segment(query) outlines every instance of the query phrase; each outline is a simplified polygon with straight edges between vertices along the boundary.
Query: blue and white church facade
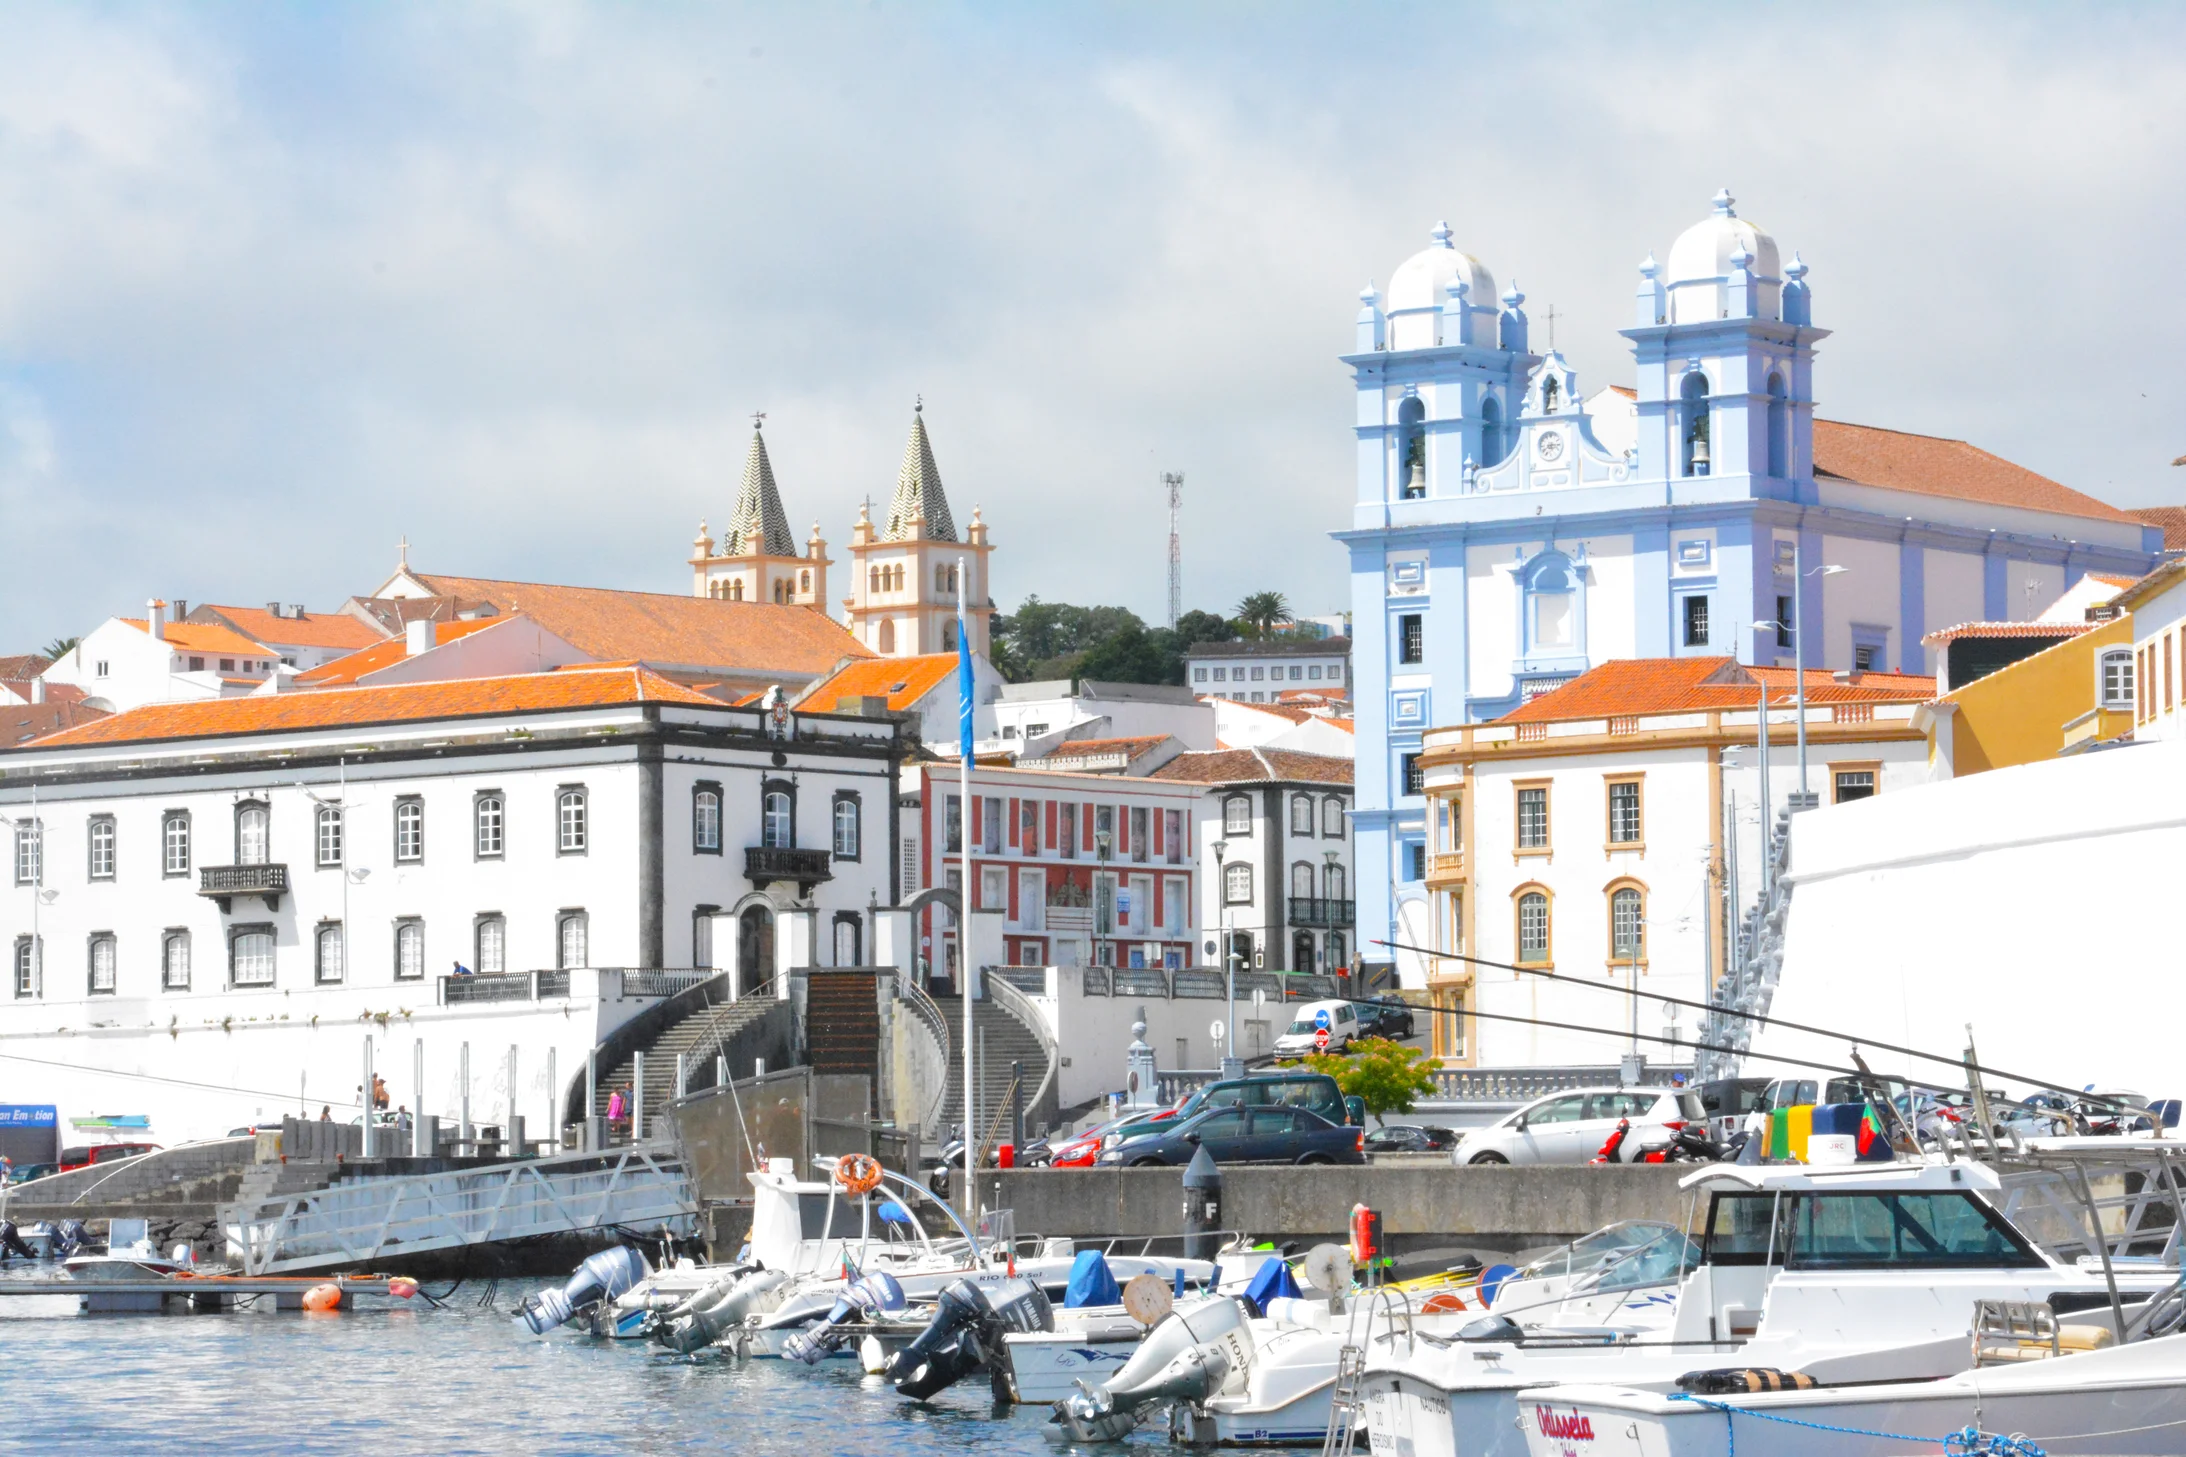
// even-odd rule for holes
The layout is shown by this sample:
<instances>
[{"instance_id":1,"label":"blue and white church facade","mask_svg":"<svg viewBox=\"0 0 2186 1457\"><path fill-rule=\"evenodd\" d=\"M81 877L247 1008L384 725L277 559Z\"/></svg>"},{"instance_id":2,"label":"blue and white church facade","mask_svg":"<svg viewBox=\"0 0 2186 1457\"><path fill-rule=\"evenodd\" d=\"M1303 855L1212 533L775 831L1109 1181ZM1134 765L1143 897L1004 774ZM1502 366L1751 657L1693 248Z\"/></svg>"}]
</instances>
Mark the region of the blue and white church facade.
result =
<instances>
[{"instance_id":1,"label":"blue and white church facade","mask_svg":"<svg viewBox=\"0 0 2186 1457\"><path fill-rule=\"evenodd\" d=\"M1390 957L1374 940L1433 946L1424 877L1424 802L1411 769L1427 727L1488 720L1608 659L1698 654L1792 666L1794 596L1808 639L1806 667L1929 673L1924 634L1962 621L2032 618L2085 573L2140 575L2159 560L2162 533L2119 510L1957 441L1815 420L1814 365L1821 340L1806 264L1737 212L1727 191L1658 263L1642 261L1629 339L1636 369L1633 385L1586 396L1561 356L1532 349L1523 295L1455 246L1446 224L1392 276L1387 294L1363 291L1350 367L1356 384L1357 491L1350 527L1334 534L1349 550L1357 727L1358 936L1362 963ZM1425 985L1420 957L1393 956L1402 985Z\"/></svg>"}]
</instances>

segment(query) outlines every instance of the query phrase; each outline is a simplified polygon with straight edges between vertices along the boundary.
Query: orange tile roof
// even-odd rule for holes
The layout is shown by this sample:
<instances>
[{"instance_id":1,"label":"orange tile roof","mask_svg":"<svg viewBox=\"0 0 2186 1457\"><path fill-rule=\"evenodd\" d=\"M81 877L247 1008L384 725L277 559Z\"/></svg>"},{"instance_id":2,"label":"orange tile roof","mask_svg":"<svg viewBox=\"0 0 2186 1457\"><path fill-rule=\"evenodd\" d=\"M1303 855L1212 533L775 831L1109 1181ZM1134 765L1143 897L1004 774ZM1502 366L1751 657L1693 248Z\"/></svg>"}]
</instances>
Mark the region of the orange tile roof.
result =
<instances>
[{"instance_id":1,"label":"orange tile roof","mask_svg":"<svg viewBox=\"0 0 2186 1457\"><path fill-rule=\"evenodd\" d=\"M0 657L0 681L20 681L37 677L52 664L52 660L37 654L22 654Z\"/></svg>"},{"instance_id":2,"label":"orange tile roof","mask_svg":"<svg viewBox=\"0 0 2186 1457\"><path fill-rule=\"evenodd\" d=\"M685 688L647 669L571 671L376 687L357 687L144 706L36 741L37 748L213 737L650 703L720 706L719 701Z\"/></svg>"},{"instance_id":3,"label":"orange tile roof","mask_svg":"<svg viewBox=\"0 0 2186 1457\"><path fill-rule=\"evenodd\" d=\"M79 697L63 700L51 698L44 704L0 705L0 749L17 747L42 735L52 735L58 731L105 718L106 710L84 706Z\"/></svg>"},{"instance_id":4,"label":"orange tile roof","mask_svg":"<svg viewBox=\"0 0 2186 1457\"><path fill-rule=\"evenodd\" d=\"M1185 752L1147 776L1152 779L1211 784L1276 781L1352 785L1355 775L1355 762L1349 758L1269 748L1249 748Z\"/></svg>"},{"instance_id":5,"label":"orange tile roof","mask_svg":"<svg viewBox=\"0 0 2186 1457\"><path fill-rule=\"evenodd\" d=\"M1813 444L1816 474L1911 493L1974 500L2038 511L2124 523L2135 520L2128 513L1962 441L1818 419L1814 421Z\"/></svg>"},{"instance_id":6,"label":"orange tile roof","mask_svg":"<svg viewBox=\"0 0 2186 1457\"><path fill-rule=\"evenodd\" d=\"M2133 509L2127 513L2144 524L2158 526L2163 532L2163 546L2166 551L2186 550L2186 506L2161 506ZM2185 463L2181 460L2173 465Z\"/></svg>"},{"instance_id":7,"label":"orange tile roof","mask_svg":"<svg viewBox=\"0 0 2186 1457\"><path fill-rule=\"evenodd\" d=\"M1767 685L1773 697L1788 698L1797 686L1797 673L1791 669L1743 666L1726 657L1624 659L1606 662L1502 716L1498 723L1549 722L1755 706L1759 685ZM1927 676L1875 673L1864 673L1858 683L1841 682L1826 670L1811 669L1805 674L1808 703L1922 701L1933 697L1935 680Z\"/></svg>"},{"instance_id":8,"label":"orange tile roof","mask_svg":"<svg viewBox=\"0 0 2186 1457\"><path fill-rule=\"evenodd\" d=\"M896 657L865 658L843 664L832 674L809 689L798 699L798 707L815 712L848 711L842 700L863 697L885 696L889 710L907 711L957 672L958 658L952 653Z\"/></svg>"},{"instance_id":9,"label":"orange tile roof","mask_svg":"<svg viewBox=\"0 0 2186 1457\"><path fill-rule=\"evenodd\" d=\"M173 622L163 625L163 638L171 647L192 653L235 656L269 660L277 659L278 654L263 644L242 636L224 625L213 623ZM148 622L143 619L119 619L140 631L149 632Z\"/></svg>"},{"instance_id":10,"label":"orange tile roof","mask_svg":"<svg viewBox=\"0 0 2186 1457\"><path fill-rule=\"evenodd\" d=\"M201 603L190 615L189 623L198 622L201 614L212 615L242 635L262 642L307 647L361 649L384 640L383 634L355 616L342 612L276 617L266 609Z\"/></svg>"},{"instance_id":11,"label":"orange tile roof","mask_svg":"<svg viewBox=\"0 0 2186 1457\"><path fill-rule=\"evenodd\" d=\"M2002 622L1976 621L1957 624L1928 633L1921 641L1927 646L1943 646L1958 638L2067 638L2081 635L2099 624L2083 621L2076 622L2066 621L2042 621Z\"/></svg>"},{"instance_id":12,"label":"orange tile roof","mask_svg":"<svg viewBox=\"0 0 2186 1457\"><path fill-rule=\"evenodd\" d=\"M523 613L596 660L638 659L653 667L819 675L829 672L845 657L867 657L873 654L823 612L814 608L653 593L412 573L417 580L439 595L490 602L503 614Z\"/></svg>"},{"instance_id":13,"label":"orange tile roof","mask_svg":"<svg viewBox=\"0 0 2186 1457\"><path fill-rule=\"evenodd\" d=\"M375 641L373 645L297 675L298 686L321 688L354 684L362 676L393 665L408 655L406 635ZM495 617L434 623L435 646L443 645L481 629L515 619Z\"/></svg>"},{"instance_id":14,"label":"orange tile roof","mask_svg":"<svg viewBox=\"0 0 2186 1457\"><path fill-rule=\"evenodd\" d=\"M1047 757L1055 759L1089 757L1096 755L1123 754L1134 757L1167 741L1172 736L1165 734L1156 735L1065 740Z\"/></svg>"}]
</instances>

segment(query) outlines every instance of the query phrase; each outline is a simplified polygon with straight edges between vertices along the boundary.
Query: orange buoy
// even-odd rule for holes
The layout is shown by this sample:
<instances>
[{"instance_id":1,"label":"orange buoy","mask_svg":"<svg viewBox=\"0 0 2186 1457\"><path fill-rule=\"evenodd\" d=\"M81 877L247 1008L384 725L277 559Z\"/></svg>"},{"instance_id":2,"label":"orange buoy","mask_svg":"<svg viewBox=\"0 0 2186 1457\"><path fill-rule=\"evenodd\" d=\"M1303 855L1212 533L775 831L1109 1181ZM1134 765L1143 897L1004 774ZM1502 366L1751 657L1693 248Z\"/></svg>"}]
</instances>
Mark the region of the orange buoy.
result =
<instances>
[{"instance_id":1,"label":"orange buoy","mask_svg":"<svg viewBox=\"0 0 2186 1457\"><path fill-rule=\"evenodd\" d=\"M303 1309L312 1312L335 1312L342 1306L343 1294L338 1284L322 1283L311 1287L302 1298Z\"/></svg>"},{"instance_id":2,"label":"orange buoy","mask_svg":"<svg viewBox=\"0 0 2186 1457\"><path fill-rule=\"evenodd\" d=\"M386 1283L386 1292L389 1296L406 1300L416 1296L418 1289L418 1282L410 1277L390 1276Z\"/></svg>"},{"instance_id":3,"label":"orange buoy","mask_svg":"<svg viewBox=\"0 0 2186 1457\"><path fill-rule=\"evenodd\" d=\"M1455 1291L1444 1290L1427 1297L1421 1308L1423 1313L1437 1313L1461 1311L1468 1309L1463 1297Z\"/></svg>"},{"instance_id":4,"label":"orange buoy","mask_svg":"<svg viewBox=\"0 0 2186 1457\"><path fill-rule=\"evenodd\" d=\"M850 1154L839 1161L835 1173L836 1181L852 1196L866 1195L879 1187L882 1181L882 1167L876 1159L864 1154Z\"/></svg>"}]
</instances>

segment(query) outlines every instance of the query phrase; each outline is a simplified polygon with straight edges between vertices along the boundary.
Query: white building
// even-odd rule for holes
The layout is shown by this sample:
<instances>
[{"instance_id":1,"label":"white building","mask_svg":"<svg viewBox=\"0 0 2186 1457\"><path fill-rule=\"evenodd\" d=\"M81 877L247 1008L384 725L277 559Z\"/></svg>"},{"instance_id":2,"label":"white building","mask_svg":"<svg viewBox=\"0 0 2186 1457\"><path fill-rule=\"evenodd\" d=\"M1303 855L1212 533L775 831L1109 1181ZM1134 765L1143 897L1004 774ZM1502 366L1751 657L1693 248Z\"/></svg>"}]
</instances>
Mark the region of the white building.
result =
<instances>
[{"instance_id":1,"label":"white building","mask_svg":"<svg viewBox=\"0 0 2186 1457\"><path fill-rule=\"evenodd\" d=\"M540 674L145 706L0 755L0 809L10 861L0 892L0 943L9 953L7 995L0 999L0 1100L59 1103L68 1113L152 1112L158 1142L218 1132L266 1114L352 1103L367 1035L392 1086L407 1094L414 1046L427 1047L426 1112L454 1117L456 1047L473 1044L474 1117L509 1095L492 1084L507 1048L519 1048L519 1101L541 1119L580 1089L586 1052L637 1006L615 968L726 968L747 991L786 966L863 964L872 943L867 908L897 902L893 817L909 735L891 721L732 707L640 668L575 668ZM514 1001L449 1000L446 980L459 964L480 978L504 978Z\"/></svg>"},{"instance_id":2,"label":"white building","mask_svg":"<svg viewBox=\"0 0 2186 1457\"><path fill-rule=\"evenodd\" d=\"M2132 680L2135 690L2135 742L2186 741L2186 561L2172 560L2111 598L2110 607L2131 615L2134 646Z\"/></svg>"},{"instance_id":3,"label":"white building","mask_svg":"<svg viewBox=\"0 0 2186 1457\"><path fill-rule=\"evenodd\" d=\"M387 640L388 629L368 615L348 611L308 612L302 604L267 603L262 609L203 603L192 609L179 598L174 602L172 617L178 626L214 625L224 627L243 638L270 648L282 665L303 672Z\"/></svg>"},{"instance_id":4,"label":"white building","mask_svg":"<svg viewBox=\"0 0 2186 1457\"><path fill-rule=\"evenodd\" d=\"M1314 638L1301 635L1281 635L1252 640L1192 644L1186 654L1188 683L1196 694L1254 702L1274 702L1286 690L1312 690L1341 695L1349 692L1351 639L1347 637Z\"/></svg>"},{"instance_id":5,"label":"white building","mask_svg":"<svg viewBox=\"0 0 2186 1457\"><path fill-rule=\"evenodd\" d=\"M41 676L47 684L78 688L90 705L117 713L149 704L215 699L252 693L275 677L281 656L269 646L247 638L219 623L168 622L166 602L155 598L147 604L146 619L111 618L85 635L76 647L46 668Z\"/></svg>"},{"instance_id":6,"label":"white building","mask_svg":"<svg viewBox=\"0 0 2186 1457\"><path fill-rule=\"evenodd\" d=\"M1097 681L1065 679L1002 685L994 705L995 738L981 741L981 751L996 750L1037 758L1069 740L1172 735L1191 750L1216 747L1216 712L1185 687Z\"/></svg>"},{"instance_id":7,"label":"white building","mask_svg":"<svg viewBox=\"0 0 2186 1457\"><path fill-rule=\"evenodd\" d=\"M1420 756L1430 835L1409 875L1429 886L1433 913L1406 916L1399 935L1409 947L1425 949L1438 1055L1455 1064L1499 1067L1612 1064L1632 1047L1629 1031L1664 1037L1665 1012L1648 994L1704 1000L1726 966L1737 915L1761 887L1759 694L1770 693L1767 803L1777 811L1799 787L1794 673L1743 666L1727 658L1613 660L1490 724L1430 730ZM1808 785L1825 805L1896 792L1926 781L1928 748L1914 713L1934 692L1931 679L1879 673L1844 682L1810 669L1807 688ZM1573 1030L1485 1020L1460 1026L1456 1012L1466 1009L1626 1032ZM1659 1043L1638 1045L1654 1062L1677 1060ZM1697 1029L1690 1012L1681 1015L1686 1039Z\"/></svg>"},{"instance_id":8,"label":"white building","mask_svg":"<svg viewBox=\"0 0 2186 1457\"><path fill-rule=\"evenodd\" d=\"M1232 699L1211 697L1206 700L1214 711L1218 748L1277 748L1351 759L1356 756L1356 739L1350 719L1336 716L1328 707L1295 702L1258 704Z\"/></svg>"}]
</instances>

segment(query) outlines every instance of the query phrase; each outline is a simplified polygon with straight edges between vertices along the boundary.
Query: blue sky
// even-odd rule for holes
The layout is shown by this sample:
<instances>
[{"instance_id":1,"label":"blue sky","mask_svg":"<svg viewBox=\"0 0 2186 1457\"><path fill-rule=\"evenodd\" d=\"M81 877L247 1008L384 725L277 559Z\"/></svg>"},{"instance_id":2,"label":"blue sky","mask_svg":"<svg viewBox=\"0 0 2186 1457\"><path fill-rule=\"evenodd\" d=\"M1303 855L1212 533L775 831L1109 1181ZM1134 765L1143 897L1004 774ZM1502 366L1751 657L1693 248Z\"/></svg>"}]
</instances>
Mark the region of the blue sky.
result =
<instances>
[{"instance_id":1,"label":"blue sky","mask_svg":"<svg viewBox=\"0 0 2186 1457\"><path fill-rule=\"evenodd\" d=\"M1341 366L1361 285L1384 281L1439 217L1556 331L1586 390L1630 378L1622 327L1641 255L1662 252L1720 185L1814 270L1823 415L1964 438L2122 505L2186 500L2180 239L2186 236L2186 13L2172 8L1749 7L1741 12L1574 6L603 6L544 4L272 7L0 6L0 532L0 652L25 649L159 597L328 607L382 579L404 534L425 569L681 591L697 522L727 517L753 411L762 410L792 523L843 545L861 497L887 498L918 393L959 520L981 505L994 533L996 594L1164 608L1162 469L1186 472L1186 602L1213 607L1272 586L1308 612L1341 607L1351 404Z\"/></svg>"}]
</instances>

